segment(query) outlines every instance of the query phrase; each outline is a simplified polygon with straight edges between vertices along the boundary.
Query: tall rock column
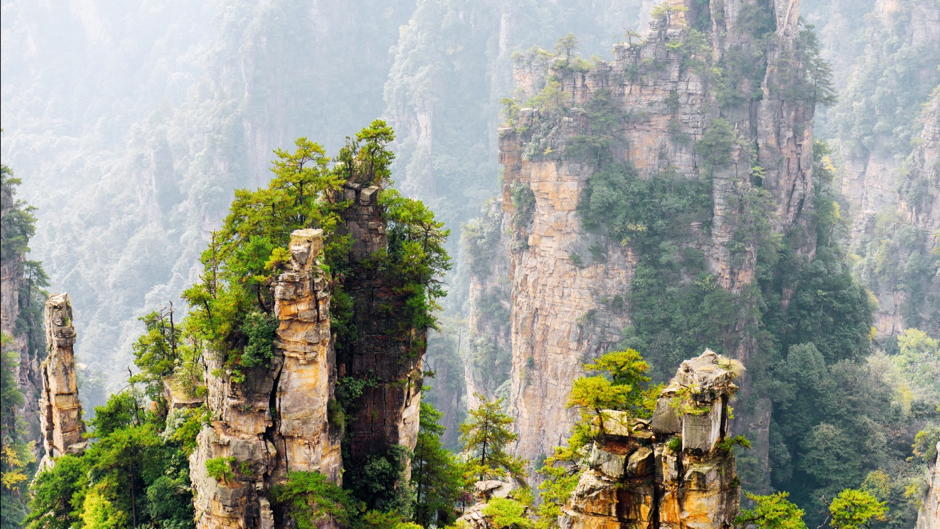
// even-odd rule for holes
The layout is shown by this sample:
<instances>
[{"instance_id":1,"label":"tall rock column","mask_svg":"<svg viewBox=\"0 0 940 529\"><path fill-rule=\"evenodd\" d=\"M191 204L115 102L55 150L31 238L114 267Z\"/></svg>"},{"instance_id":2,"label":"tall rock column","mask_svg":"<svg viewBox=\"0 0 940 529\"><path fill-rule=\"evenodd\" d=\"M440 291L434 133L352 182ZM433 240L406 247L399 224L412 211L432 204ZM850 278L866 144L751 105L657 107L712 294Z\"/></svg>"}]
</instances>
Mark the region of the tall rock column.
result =
<instances>
[{"instance_id":1,"label":"tall rock column","mask_svg":"<svg viewBox=\"0 0 940 529\"><path fill-rule=\"evenodd\" d=\"M41 467L51 466L54 458L64 454L80 453L88 443L83 440L84 425L81 419L82 409L78 394L73 347L76 339L76 334L72 321L72 308L67 294L63 293L50 297L46 303L44 316L49 354L41 365L42 383L42 391L40 401L40 420L44 438L45 455Z\"/></svg>"},{"instance_id":2,"label":"tall rock column","mask_svg":"<svg viewBox=\"0 0 940 529\"><path fill-rule=\"evenodd\" d=\"M283 453L284 470L310 471L316 469L338 484L342 481L342 461L340 447L340 430L329 423L328 408L333 397L336 378L336 364L330 328L330 294L323 276L315 262L322 252L322 230L307 229L293 232L289 248L292 258L287 270L279 276L275 292L275 313L279 320L275 345L284 362L276 390L277 413L278 453Z\"/></svg>"},{"instance_id":3,"label":"tall rock column","mask_svg":"<svg viewBox=\"0 0 940 529\"><path fill-rule=\"evenodd\" d=\"M197 436L198 447L190 457L190 471L194 489L197 527L205 529L227 528L275 528L283 517L270 506L267 493L291 471L319 471L337 483L341 480L340 431L329 423L328 410L336 377L329 313L329 291L318 264L322 248L322 230L299 230L292 233L289 249L292 258L274 286L276 315L279 323L270 366L246 369L245 380L239 383L224 374L218 355L207 355L208 403L213 422ZM220 481L208 475L207 460L223 458L233 471L233 478Z\"/></svg>"},{"instance_id":4,"label":"tall rock column","mask_svg":"<svg viewBox=\"0 0 940 529\"><path fill-rule=\"evenodd\" d=\"M395 444L413 450L417 441L419 404L422 384L422 362L426 346L426 329L414 329L403 312L407 297L395 291L402 281L374 265L373 257L388 245L385 220L378 204L381 188L374 186L364 187L348 182L344 189L344 200L351 201L351 205L343 214L343 229L352 237L353 247L350 255L354 276L348 277L343 287L353 300L351 324L355 329L355 336L341 343L337 350L340 375L368 381L356 403L356 411L348 422L351 465L356 466L366 458L383 454Z\"/></svg>"},{"instance_id":5,"label":"tall rock column","mask_svg":"<svg viewBox=\"0 0 940 529\"><path fill-rule=\"evenodd\" d=\"M738 390L733 381L741 364L707 350L700 356L682 363L674 379L661 393L652 421L631 418L623 412L604 411L604 433L594 445L578 484L559 518L560 526L566 529L629 527L640 529L730 529L740 508L740 490L736 473L736 464L732 450L720 444L726 437L728 417L728 399Z\"/></svg>"},{"instance_id":6,"label":"tall rock column","mask_svg":"<svg viewBox=\"0 0 940 529\"><path fill-rule=\"evenodd\" d=\"M563 406L582 364L630 338L624 329L637 328L635 275L657 269L657 258L670 260L682 255L703 255L702 269L739 305L735 315L721 323L722 333L709 339L732 357L747 364L757 349L754 329L758 328L753 304L760 237L783 236L801 254L811 258L815 252L812 120L816 97L795 96L791 88L812 86L801 66L800 5L799 0L712 0L706 3L689 0L670 0L670 5L688 8L653 21L648 40L615 45L613 63L600 62L574 72L567 58L538 53L521 53L514 72L516 83L531 103L551 97L561 100L535 108L520 108L508 127L499 129L499 161L504 167L503 201L504 223L513 227L506 245L510 254L512 372L511 377L511 411L520 437L514 452L533 461L566 439L574 414ZM634 224L628 237L606 235L607 226L586 230L578 207L595 174L615 163L628 167L638 182L668 178L701 184L696 201L709 202L668 232L663 230L659 247L643 247L642 234L649 226ZM754 391L746 376L739 381L744 405L732 428L753 438L759 467L767 467L771 402ZM749 231L757 224L751 198L769 193L767 233L756 236ZM648 354L657 378L665 379L679 360L665 350L662 355ZM586 154L583 140L600 135L607 142L606 161ZM733 74L733 65L748 61L747 57L763 57L749 74ZM727 73L726 84L715 83L709 65ZM781 302L785 310L792 292L783 290ZM751 485L765 491L768 482ZM541 99L532 97L548 86ZM615 120L608 130L603 120ZM474 300L473 311L484 305ZM763 38L772 29L775 37Z\"/></svg>"}]
</instances>

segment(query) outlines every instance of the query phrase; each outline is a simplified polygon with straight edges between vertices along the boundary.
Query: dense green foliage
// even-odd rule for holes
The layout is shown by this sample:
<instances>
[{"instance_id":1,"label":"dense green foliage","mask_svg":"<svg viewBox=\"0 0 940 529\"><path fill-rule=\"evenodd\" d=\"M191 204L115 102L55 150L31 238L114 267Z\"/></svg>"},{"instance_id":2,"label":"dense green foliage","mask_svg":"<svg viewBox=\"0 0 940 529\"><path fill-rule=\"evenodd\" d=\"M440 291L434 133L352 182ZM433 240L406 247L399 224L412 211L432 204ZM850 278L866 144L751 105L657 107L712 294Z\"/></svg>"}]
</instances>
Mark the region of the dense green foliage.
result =
<instances>
[{"instance_id":1,"label":"dense green foliage","mask_svg":"<svg viewBox=\"0 0 940 529\"><path fill-rule=\"evenodd\" d=\"M356 501L351 492L339 487L317 472L307 472L293 471L288 473L286 482L278 485L271 491L271 500L276 505L283 506L295 525L299 529L313 529L319 527L322 522L329 521L336 522L349 529L411 529L415 526L404 521L403 517L396 512L383 512L375 510L369 510L360 502Z\"/></svg>"},{"instance_id":2,"label":"dense green foliage","mask_svg":"<svg viewBox=\"0 0 940 529\"><path fill-rule=\"evenodd\" d=\"M483 514L486 515L488 523L495 529L525 529L533 527L533 523L526 515L526 506L518 501L508 498L492 498L483 510Z\"/></svg>"},{"instance_id":3,"label":"dense green foliage","mask_svg":"<svg viewBox=\"0 0 940 529\"><path fill-rule=\"evenodd\" d=\"M871 494L862 490L844 489L830 502L826 502L828 516L819 527L830 527L834 529L870 529L872 522L885 520L887 509L884 502L880 502ZM788 500L789 493L780 492L771 495L761 496L745 493L747 498L754 506L750 509L744 509L736 519L736 523L766 529L806 529L808 525L803 521L804 511Z\"/></svg>"},{"instance_id":4,"label":"dense green foliage","mask_svg":"<svg viewBox=\"0 0 940 529\"><path fill-rule=\"evenodd\" d=\"M597 421L598 435L603 437L605 414L602 410L615 410L628 412L635 417L649 418L651 414L660 390L661 386L645 387L650 380L646 373L650 368L637 351L630 349L624 351L607 352L594 362L582 365L585 371L596 371L603 374L589 377L579 377L574 380L567 404L580 410L580 422L574 426L574 433L593 430L593 423ZM568 442L568 450L577 450L591 439L581 439L573 444L574 436Z\"/></svg>"},{"instance_id":5,"label":"dense green foliage","mask_svg":"<svg viewBox=\"0 0 940 529\"><path fill-rule=\"evenodd\" d=\"M439 423L444 415L428 403L422 402L420 410L420 427L412 461L411 487L415 494L415 502L412 520L424 527L429 527L433 524L439 527L455 522L455 507L464 488L461 464L454 455L443 446L441 437L446 428Z\"/></svg>"},{"instance_id":6,"label":"dense green foliage","mask_svg":"<svg viewBox=\"0 0 940 529\"><path fill-rule=\"evenodd\" d=\"M509 476L523 483L526 475L525 462L519 458L508 453L508 445L519 437L510 430L513 419L502 411L503 398L490 401L483 395L477 393L475 397L481 402L478 407L470 411L468 420L460 426L461 439L466 457L465 475L469 480L476 479L484 480Z\"/></svg>"},{"instance_id":7,"label":"dense green foliage","mask_svg":"<svg viewBox=\"0 0 940 529\"><path fill-rule=\"evenodd\" d=\"M94 441L81 456L64 455L58 458L54 467L39 474L32 486L33 495L26 523L29 528L110 527L152 527L164 529L179 529L195 526L189 475L189 465L181 443L172 438L172 430L160 414L148 410L142 394L132 389L112 396L106 405L96 408L95 417L89 424L92 430L88 435Z\"/></svg>"},{"instance_id":8,"label":"dense green foliage","mask_svg":"<svg viewBox=\"0 0 940 529\"><path fill-rule=\"evenodd\" d=\"M14 260L25 254L29 249L29 241L35 234L35 207L30 206L23 201L15 199L16 187L21 184L21 179L13 177L13 172L8 166L0 164L0 197L2 197L2 217L0 217L0 256L4 262Z\"/></svg>"},{"instance_id":9,"label":"dense green foliage","mask_svg":"<svg viewBox=\"0 0 940 529\"><path fill-rule=\"evenodd\" d=\"M30 239L35 235L35 208L16 198L17 188L21 182L6 165L0 164L0 257L3 263L5 281L12 281L11 287L16 288L18 316L11 329L18 337L25 338L25 345L18 347L13 336L3 333L0 337L0 506L0 525L3 529L18 527L26 515L28 498L27 485L36 470L35 441L39 436L38 425L31 428L28 422L38 423L38 417L25 417L21 411L29 399L39 398L33 394L24 395L19 385L20 366L26 367L33 363L38 364L45 355L45 337L42 322L42 308L47 295L43 288L48 286L48 278L39 262L28 260L24 256L29 250Z\"/></svg>"},{"instance_id":10,"label":"dense green foliage","mask_svg":"<svg viewBox=\"0 0 940 529\"><path fill-rule=\"evenodd\" d=\"M839 139L853 154L864 155L870 153L886 158L896 155L904 157L910 152L913 138L917 130L916 118L923 104L940 83L940 74L935 66L940 62L940 51L925 38L918 42L910 36L915 15L914 2L903 0L868 22L867 52L859 58L855 70L842 95L842 103L836 106L834 119Z\"/></svg>"},{"instance_id":11,"label":"dense green foliage","mask_svg":"<svg viewBox=\"0 0 940 529\"><path fill-rule=\"evenodd\" d=\"M788 500L789 493L785 492L780 492L767 496L758 496L746 492L747 498L756 504L753 509L744 509L735 522L741 524L754 524L761 529L806 529L806 525L802 518L805 512Z\"/></svg>"},{"instance_id":12,"label":"dense green foliage","mask_svg":"<svg viewBox=\"0 0 940 529\"><path fill-rule=\"evenodd\" d=\"M34 443L28 440L24 420L16 411L24 402L24 397L18 386L17 379L15 374L19 359L11 337L4 333L0 337L0 415L0 500L2 504L0 527L4 529L16 527L25 516L28 497L26 488L29 479L35 469L35 456L33 455Z\"/></svg>"},{"instance_id":13,"label":"dense green foliage","mask_svg":"<svg viewBox=\"0 0 940 529\"><path fill-rule=\"evenodd\" d=\"M201 281L183 293L192 308L187 326L206 342L207 349L220 356L236 382L244 379L244 369L267 366L272 356L271 346L274 336L270 315L273 308L273 296L267 284L287 258L285 254L291 231L303 228L322 228L325 233L325 251L329 257L342 255L349 240L343 237L330 237L339 221L339 212L344 203L336 204L325 200L326 194L339 190L348 175L327 167L328 159L320 145L301 138L296 141L297 150L292 153L277 149L273 171L275 175L267 188L254 191L238 190L228 216L220 230L213 234L211 244L201 257L204 268Z\"/></svg>"}]
</instances>

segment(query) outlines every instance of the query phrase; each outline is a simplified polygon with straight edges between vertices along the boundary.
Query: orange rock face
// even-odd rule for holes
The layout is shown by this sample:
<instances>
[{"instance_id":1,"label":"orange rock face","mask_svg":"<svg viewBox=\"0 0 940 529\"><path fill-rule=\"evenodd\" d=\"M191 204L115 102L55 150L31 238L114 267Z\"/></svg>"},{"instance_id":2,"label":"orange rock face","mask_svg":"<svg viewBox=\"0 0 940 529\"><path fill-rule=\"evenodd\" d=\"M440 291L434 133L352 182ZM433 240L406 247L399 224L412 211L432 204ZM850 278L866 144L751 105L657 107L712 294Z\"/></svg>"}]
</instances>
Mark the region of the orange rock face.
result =
<instances>
[{"instance_id":1,"label":"orange rock face","mask_svg":"<svg viewBox=\"0 0 940 529\"><path fill-rule=\"evenodd\" d=\"M198 449L190 457L191 475L194 489L197 527L209 529L274 528L274 513L266 496L270 487L282 481L288 471L319 471L338 484L341 480L340 429L330 424L327 405L333 397L336 375L329 315L329 293L318 264L322 249L322 230L297 230L292 235L289 247L291 260L275 284L275 312L279 320L271 367L246 370L246 380L238 384L217 375L222 367L218 359L210 357L207 379L213 422L198 435ZM206 472L206 460L220 457L235 458L235 477L227 482L218 482Z\"/></svg>"}]
</instances>

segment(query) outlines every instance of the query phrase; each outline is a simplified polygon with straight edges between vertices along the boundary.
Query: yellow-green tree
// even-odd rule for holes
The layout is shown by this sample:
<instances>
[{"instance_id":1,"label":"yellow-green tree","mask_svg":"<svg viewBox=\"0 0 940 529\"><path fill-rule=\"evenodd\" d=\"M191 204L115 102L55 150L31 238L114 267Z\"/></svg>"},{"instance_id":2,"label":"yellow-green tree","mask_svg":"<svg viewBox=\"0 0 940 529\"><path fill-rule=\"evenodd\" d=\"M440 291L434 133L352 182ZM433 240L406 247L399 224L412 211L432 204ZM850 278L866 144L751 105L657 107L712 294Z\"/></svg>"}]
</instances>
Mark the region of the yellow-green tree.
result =
<instances>
[{"instance_id":1,"label":"yellow-green tree","mask_svg":"<svg viewBox=\"0 0 940 529\"><path fill-rule=\"evenodd\" d=\"M469 418L460 427L461 435L460 439L468 458L465 476L471 478L475 476L482 480L488 477L499 478L509 475L519 480L525 478L524 460L507 453L506 448L508 444L518 439L518 435L509 430L514 420L502 411L503 398L490 402L484 395L477 393L476 398L480 401L480 405L469 413Z\"/></svg>"}]
</instances>

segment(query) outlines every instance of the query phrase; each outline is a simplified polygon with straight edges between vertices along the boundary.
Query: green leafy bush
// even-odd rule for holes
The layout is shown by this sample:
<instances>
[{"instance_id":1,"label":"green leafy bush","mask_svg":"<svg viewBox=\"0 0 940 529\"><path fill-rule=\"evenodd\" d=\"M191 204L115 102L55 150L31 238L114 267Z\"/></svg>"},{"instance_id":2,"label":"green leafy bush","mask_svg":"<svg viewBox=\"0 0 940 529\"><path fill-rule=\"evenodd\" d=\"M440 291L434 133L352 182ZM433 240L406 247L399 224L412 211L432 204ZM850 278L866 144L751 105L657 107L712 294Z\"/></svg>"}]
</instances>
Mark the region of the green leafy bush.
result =
<instances>
[{"instance_id":1,"label":"green leafy bush","mask_svg":"<svg viewBox=\"0 0 940 529\"><path fill-rule=\"evenodd\" d=\"M206 470L209 476L223 483L227 483L234 479L234 473L233 466L238 460L234 457L220 457L209 459L205 462Z\"/></svg>"}]
</instances>

